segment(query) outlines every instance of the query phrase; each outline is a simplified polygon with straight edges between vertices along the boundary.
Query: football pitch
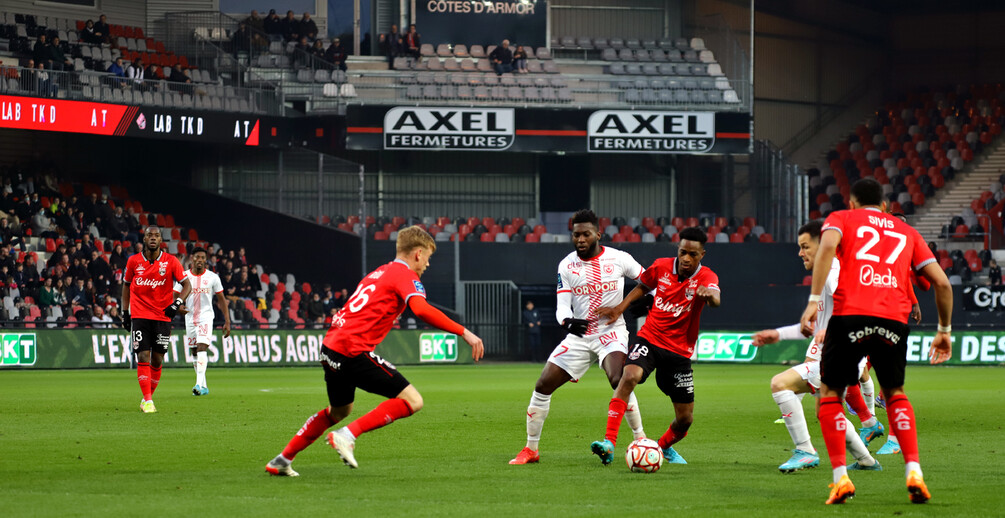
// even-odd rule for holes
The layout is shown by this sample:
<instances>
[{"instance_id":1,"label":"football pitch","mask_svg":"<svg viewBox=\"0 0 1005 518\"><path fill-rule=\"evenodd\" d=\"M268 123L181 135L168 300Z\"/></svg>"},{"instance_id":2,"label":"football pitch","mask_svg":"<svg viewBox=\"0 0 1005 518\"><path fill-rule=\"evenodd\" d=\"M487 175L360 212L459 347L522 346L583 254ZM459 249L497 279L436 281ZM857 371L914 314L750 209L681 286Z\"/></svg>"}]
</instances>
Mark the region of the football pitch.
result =
<instances>
[{"instance_id":1,"label":"football pitch","mask_svg":"<svg viewBox=\"0 0 1005 518\"><path fill-rule=\"evenodd\" d=\"M803 399L814 443L821 454L821 467L793 474L778 473L777 466L790 456L792 445L769 392L769 380L782 366L695 365L696 419L687 438L676 447L689 465L665 465L657 474L631 474L622 460L632 435L624 422L613 465L604 467L589 450L589 442L602 438L611 390L599 369L593 368L580 383L565 386L555 393L541 443L541 463L522 466L506 464L525 443L525 411L541 365L491 364L469 366L404 366L401 370L425 397L425 408L414 416L362 436L355 444L359 470L348 469L322 438L295 459L300 478L270 477L263 469L311 414L327 405L321 368L209 368L210 396L192 397L193 370L167 368L155 396L159 414L141 414L135 373L129 370L0 372L0 516L410 516L658 516L769 516L823 513L854 516L1001 516L1005 511L1002 489L1005 448L1005 370L987 367L908 367L907 390L918 416L922 464L933 499L923 506L908 503L901 455L879 456L883 472L852 472L858 495L843 506L824 508L831 476L811 397ZM669 401L651 381L637 390L648 436L659 437L673 417ZM374 407L381 399L358 391L354 418ZM885 439L877 439L869 449L877 450Z\"/></svg>"}]
</instances>

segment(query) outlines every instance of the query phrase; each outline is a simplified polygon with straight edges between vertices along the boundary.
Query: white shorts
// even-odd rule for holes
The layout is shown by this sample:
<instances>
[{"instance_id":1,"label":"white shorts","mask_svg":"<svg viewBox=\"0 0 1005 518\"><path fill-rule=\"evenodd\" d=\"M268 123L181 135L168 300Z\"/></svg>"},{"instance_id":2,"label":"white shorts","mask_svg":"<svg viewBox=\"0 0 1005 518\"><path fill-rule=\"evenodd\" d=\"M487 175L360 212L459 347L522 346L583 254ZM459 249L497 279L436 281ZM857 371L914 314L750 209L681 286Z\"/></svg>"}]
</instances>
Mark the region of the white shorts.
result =
<instances>
[{"instance_id":1,"label":"white shorts","mask_svg":"<svg viewBox=\"0 0 1005 518\"><path fill-rule=\"evenodd\" d=\"M186 322L186 344L190 347L194 348L199 344L211 345L211 338L213 334L213 327L212 323L197 323Z\"/></svg>"},{"instance_id":2,"label":"white shorts","mask_svg":"<svg viewBox=\"0 0 1005 518\"><path fill-rule=\"evenodd\" d=\"M801 378L805 380L811 387L811 393L816 393L819 389L821 384L820 369L820 361L813 361L800 364L791 368L799 374ZM861 377L867 365L867 358L862 358L859 365L859 377Z\"/></svg>"},{"instance_id":3,"label":"white shorts","mask_svg":"<svg viewBox=\"0 0 1005 518\"><path fill-rule=\"evenodd\" d=\"M628 333L626 329L617 329L604 334L580 337L570 334L553 350L548 361L563 369L572 377L573 381L577 381L586 373L594 359L601 366L607 355L613 352L620 352L627 355L628 347Z\"/></svg>"}]
</instances>

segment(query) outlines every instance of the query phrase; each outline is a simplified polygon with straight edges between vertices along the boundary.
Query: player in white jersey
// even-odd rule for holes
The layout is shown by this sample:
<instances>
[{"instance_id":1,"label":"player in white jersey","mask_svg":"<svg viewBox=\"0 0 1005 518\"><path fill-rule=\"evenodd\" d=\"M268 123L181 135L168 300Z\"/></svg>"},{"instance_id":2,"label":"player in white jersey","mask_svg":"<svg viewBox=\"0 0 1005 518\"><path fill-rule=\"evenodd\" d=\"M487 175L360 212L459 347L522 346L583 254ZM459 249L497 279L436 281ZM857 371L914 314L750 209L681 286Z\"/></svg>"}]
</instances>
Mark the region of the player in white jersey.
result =
<instances>
[{"instance_id":1,"label":"player in white jersey","mask_svg":"<svg viewBox=\"0 0 1005 518\"><path fill-rule=\"evenodd\" d=\"M213 331L214 313L212 302L214 297L224 317L223 334L225 338L230 336L231 326L227 302L223 294L223 288L219 275L207 269L207 252L198 246L192 250L192 268L184 272L192 287L190 295L184 302L189 311L185 316L186 330L186 343L195 356L196 385L191 390L194 396L208 395L209 391L206 380L206 373L208 361L208 350Z\"/></svg>"},{"instance_id":2,"label":"player in white jersey","mask_svg":"<svg viewBox=\"0 0 1005 518\"><path fill-rule=\"evenodd\" d=\"M617 306L623 299L624 278L637 279L644 269L629 253L599 245L600 235L598 217L590 210L581 210L573 216L572 240L576 250L561 261L558 269L556 320L570 333L552 352L536 384L527 412L526 422L528 439L525 447L509 464L525 464L539 461L538 447L544 423L549 411L552 392L569 381L577 381L586 373L593 361L597 361L606 374L612 388L618 387L627 355L628 333L623 318L601 324L594 312L596 308ZM628 401L626 416L636 438L645 437L636 398L633 392Z\"/></svg>"},{"instance_id":3,"label":"player in white jersey","mask_svg":"<svg viewBox=\"0 0 1005 518\"><path fill-rule=\"evenodd\" d=\"M772 395L780 410L795 447L791 458L778 467L780 471L787 473L819 466L819 456L811 442L802 405L802 397L807 393L817 394L820 384L820 369L821 347L826 326L833 309L833 294L837 287L840 264L835 258L821 297L818 303L817 332L809 344L804 362L774 376L771 381ZM881 470L881 465L870 455L866 443L846 417L846 443L857 462L851 465L848 469ZM822 221L814 220L802 226L798 232L799 255L807 270L812 270L822 228ZM761 331L753 335L753 345L760 346L784 340L803 339L799 323L777 329ZM863 421L863 434L867 429L882 436L883 429L874 416L869 415L869 419ZM862 360L859 373L865 368L866 359Z\"/></svg>"}]
</instances>

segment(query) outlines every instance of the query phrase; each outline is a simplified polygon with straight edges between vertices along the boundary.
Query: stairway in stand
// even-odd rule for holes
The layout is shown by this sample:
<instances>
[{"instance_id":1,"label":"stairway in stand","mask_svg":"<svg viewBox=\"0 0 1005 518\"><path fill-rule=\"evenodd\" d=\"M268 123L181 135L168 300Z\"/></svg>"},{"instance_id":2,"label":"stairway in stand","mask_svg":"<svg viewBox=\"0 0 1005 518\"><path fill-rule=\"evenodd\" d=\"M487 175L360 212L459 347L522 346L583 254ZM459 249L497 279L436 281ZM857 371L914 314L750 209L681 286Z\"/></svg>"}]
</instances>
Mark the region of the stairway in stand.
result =
<instances>
[{"instance_id":1,"label":"stairway in stand","mask_svg":"<svg viewBox=\"0 0 1005 518\"><path fill-rule=\"evenodd\" d=\"M910 221L926 240L940 243L941 249L943 241L939 236L942 227L946 225L976 198L983 192L1005 172L1005 139L1000 138L992 143L993 149L961 171L949 182L912 217ZM952 248L966 249L971 248L983 248L983 242L961 242L953 244Z\"/></svg>"}]
</instances>

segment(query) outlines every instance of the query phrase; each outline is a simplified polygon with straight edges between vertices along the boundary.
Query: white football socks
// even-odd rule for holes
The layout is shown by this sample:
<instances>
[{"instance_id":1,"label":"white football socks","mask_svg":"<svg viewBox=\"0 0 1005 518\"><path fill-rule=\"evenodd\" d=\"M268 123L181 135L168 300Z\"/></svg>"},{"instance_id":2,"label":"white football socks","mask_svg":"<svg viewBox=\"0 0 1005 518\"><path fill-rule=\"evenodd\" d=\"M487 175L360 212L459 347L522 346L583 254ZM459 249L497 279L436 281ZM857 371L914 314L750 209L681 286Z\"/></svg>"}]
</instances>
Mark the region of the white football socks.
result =
<instances>
[{"instance_id":1,"label":"white football socks","mask_svg":"<svg viewBox=\"0 0 1005 518\"><path fill-rule=\"evenodd\" d=\"M532 395L527 411L526 427L528 436L526 447L532 450L537 451L544 423L549 412L551 395L545 395L535 391Z\"/></svg>"},{"instance_id":2,"label":"white football socks","mask_svg":"<svg viewBox=\"0 0 1005 518\"><path fill-rule=\"evenodd\" d=\"M845 417L846 446L848 450L860 465L865 466L871 466L877 462L871 455L867 447L860 437L851 421Z\"/></svg>"},{"instance_id":3,"label":"white football socks","mask_svg":"<svg viewBox=\"0 0 1005 518\"><path fill-rule=\"evenodd\" d=\"M875 389L873 380L871 377L866 381L861 383L861 392L867 407L871 414L875 415Z\"/></svg>"},{"instance_id":4,"label":"white football socks","mask_svg":"<svg viewBox=\"0 0 1005 518\"><path fill-rule=\"evenodd\" d=\"M641 415L639 410L638 403L634 390L629 396L625 413L624 415L633 432L633 437L635 440L645 437Z\"/></svg>"},{"instance_id":5,"label":"white football socks","mask_svg":"<svg viewBox=\"0 0 1005 518\"><path fill-rule=\"evenodd\" d=\"M919 475L923 477L923 474L919 462L906 462L905 469L905 477L909 475L911 471L916 471Z\"/></svg>"},{"instance_id":6,"label":"white football socks","mask_svg":"<svg viewBox=\"0 0 1005 518\"><path fill-rule=\"evenodd\" d=\"M196 356L195 369L197 377L197 382L196 384L202 387L207 387L206 378L206 373L208 361L208 353L205 351L199 351Z\"/></svg>"},{"instance_id":7,"label":"white football socks","mask_svg":"<svg viewBox=\"0 0 1005 518\"><path fill-rule=\"evenodd\" d=\"M791 438L796 448L797 449L811 453L817 452L812 445L801 401L792 390L783 390L772 394L773 397L780 410Z\"/></svg>"}]
</instances>

